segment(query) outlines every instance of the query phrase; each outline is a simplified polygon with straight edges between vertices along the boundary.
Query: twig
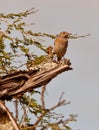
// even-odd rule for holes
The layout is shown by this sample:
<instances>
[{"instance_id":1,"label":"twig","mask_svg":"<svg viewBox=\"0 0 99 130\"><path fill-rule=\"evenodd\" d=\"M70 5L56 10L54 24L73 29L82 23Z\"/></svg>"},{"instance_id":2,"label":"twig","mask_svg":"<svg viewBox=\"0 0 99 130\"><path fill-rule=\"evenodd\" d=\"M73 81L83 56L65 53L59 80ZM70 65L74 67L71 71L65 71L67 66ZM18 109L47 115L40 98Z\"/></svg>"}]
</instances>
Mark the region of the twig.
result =
<instances>
[{"instance_id":1,"label":"twig","mask_svg":"<svg viewBox=\"0 0 99 130\"><path fill-rule=\"evenodd\" d=\"M44 95L46 89L46 85L42 86L41 99L42 105L42 109L45 109L45 106Z\"/></svg>"},{"instance_id":2,"label":"twig","mask_svg":"<svg viewBox=\"0 0 99 130\"><path fill-rule=\"evenodd\" d=\"M71 35L70 34L69 39L74 39L86 37L92 35L90 34L85 35L81 35L73 34L75 35Z\"/></svg>"},{"instance_id":3,"label":"twig","mask_svg":"<svg viewBox=\"0 0 99 130\"><path fill-rule=\"evenodd\" d=\"M64 94L64 92L62 92L59 98L59 103L62 99Z\"/></svg>"},{"instance_id":4,"label":"twig","mask_svg":"<svg viewBox=\"0 0 99 130\"><path fill-rule=\"evenodd\" d=\"M64 93L65 92L62 92L60 98L59 96L59 100L57 104L48 110L51 111L57 108L57 107L65 105L70 104L70 101L66 102L66 100L62 100Z\"/></svg>"},{"instance_id":5,"label":"twig","mask_svg":"<svg viewBox=\"0 0 99 130\"><path fill-rule=\"evenodd\" d=\"M63 126L67 126L65 125L67 124L71 121L75 121L75 118L79 115L71 115L73 116L69 116L71 117L65 120L61 120L56 123L57 124L61 124L62 122Z\"/></svg>"},{"instance_id":6,"label":"twig","mask_svg":"<svg viewBox=\"0 0 99 130\"><path fill-rule=\"evenodd\" d=\"M18 100L16 98L14 102L15 108L15 118L17 122L18 119Z\"/></svg>"},{"instance_id":7,"label":"twig","mask_svg":"<svg viewBox=\"0 0 99 130\"><path fill-rule=\"evenodd\" d=\"M20 124L21 127L25 121L25 120L27 117L27 108L20 102L21 107L22 105L23 115L22 116L19 124Z\"/></svg>"},{"instance_id":8,"label":"twig","mask_svg":"<svg viewBox=\"0 0 99 130\"><path fill-rule=\"evenodd\" d=\"M70 118L66 120L65 119L65 124L68 124L68 122L72 121L76 120L74 119L79 115L75 114L77 115L70 115Z\"/></svg>"},{"instance_id":9,"label":"twig","mask_svg":"<svg viewBox=\"0 0 99 130\"><path fill-rule=\"evenodd\" d=\"M49 109L49 111L51 111L55 109L60 106L65 105L65 100L63 100L59 102L54 106Z\"/></svg>"},{"instance_id":10,"label":"twig","mask_svg":"<svg viewBox=\"0 0 99 130\"><path fill-rule=\"evenodd\" d=\"M45 115L48 111L49 113L49 110L44 110L40 116L34 124L32 128L35 129L39 123Z\"/></svg>"}]
</instances>

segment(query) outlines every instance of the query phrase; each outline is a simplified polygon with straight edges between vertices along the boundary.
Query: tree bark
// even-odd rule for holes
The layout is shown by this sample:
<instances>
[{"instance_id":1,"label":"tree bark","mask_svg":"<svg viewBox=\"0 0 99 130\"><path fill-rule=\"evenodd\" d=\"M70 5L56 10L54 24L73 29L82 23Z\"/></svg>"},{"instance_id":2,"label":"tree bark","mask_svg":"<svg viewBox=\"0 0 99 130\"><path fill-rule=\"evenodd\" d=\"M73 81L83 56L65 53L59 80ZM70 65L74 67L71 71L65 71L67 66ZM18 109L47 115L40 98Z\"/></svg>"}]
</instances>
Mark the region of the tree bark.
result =
<instances>
[{"instance_id":1,"label":"tree bark","mask_svg":"<svg viewBox=\"0 0 99 130\"><path fill-rule=\"evenodd\" d=\"M18 98L18 96L20 96L25 93L25 92L30 91L36 88L41 87L41 86L46 84L54 78L59 74L65 71L71 70L72 68L70 67L70 63L68 64L63 64L65 65L59 64L58 64L53 68L46 70L42 71L36 70L20 71L15 72L11 74L9 74L5 76L1 77L0 82L0 100L8 100L12 98Z\"/></svg>"},{"instance_id":2,"label":"tree bark","mask_svg":"<svg viewBox=\"0 0 99 130\"><path fill-rule=\"evenodd\" d=\"M4 76L0 77L0 130L7 130L9 127L9 130L12 130L14 128L15 130L19 130L20 129L11 113L10 112L7 108L4 103L5 100L11 100L13 98L18 98L24 94L26 92L28 92L34 89L42 86L47 84L48 83L59 74L62 74L60 73L73 69L69 66L71 65L70 62L67 62L64 64L55 63L55 66L53 67L52 68L53 64L49 65L49 67L47 63L47 69L41 71L41 70L27 70L22 71L22 70L8 74ZM4 121L2 124L2 120Z\"/></svg>"}]
</instances>

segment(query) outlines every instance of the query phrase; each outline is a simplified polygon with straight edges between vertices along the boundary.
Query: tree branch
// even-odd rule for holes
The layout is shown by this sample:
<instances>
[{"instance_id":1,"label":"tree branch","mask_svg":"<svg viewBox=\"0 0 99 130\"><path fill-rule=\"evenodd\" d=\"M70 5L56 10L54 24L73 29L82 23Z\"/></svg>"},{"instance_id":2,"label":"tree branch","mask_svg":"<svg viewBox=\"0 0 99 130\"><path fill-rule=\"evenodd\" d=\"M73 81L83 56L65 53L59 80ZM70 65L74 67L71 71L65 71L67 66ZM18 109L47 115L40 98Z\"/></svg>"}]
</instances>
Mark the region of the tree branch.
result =
<instances>
[{"instance_id":1,"label":"tree branch","mask_svg":"<svg viewBox=\"0 0 99 130\"><path fill-rule=\"evenodd\" d=\"M9 111L7 107L3 104L1 100L0 101L0 107L6 112L9 117L9 118L11 121L15 129L16 130L20 130L20 129L15 120Z\"/></svg>"},{"instance_id":2,"label":"tree branch","mask_svg":"<svg viewBox=\"0 0 99 130\"><path fill-rule=\"evenodd\" d=\"M59 74L61 73L72 69L70 66L70 63L65 63L64 65L62 64L56 64L55 67L50 69L50 68L47 70L39 71L35 70L37 71L32 70L26 71L19 71L12 74L11 74L1 77L0 84L0 99L4 100L8 99L7 100L16 97L14 98L21 96L26 92L42 86L45 85Z\"/></svg>"}]
</instances>

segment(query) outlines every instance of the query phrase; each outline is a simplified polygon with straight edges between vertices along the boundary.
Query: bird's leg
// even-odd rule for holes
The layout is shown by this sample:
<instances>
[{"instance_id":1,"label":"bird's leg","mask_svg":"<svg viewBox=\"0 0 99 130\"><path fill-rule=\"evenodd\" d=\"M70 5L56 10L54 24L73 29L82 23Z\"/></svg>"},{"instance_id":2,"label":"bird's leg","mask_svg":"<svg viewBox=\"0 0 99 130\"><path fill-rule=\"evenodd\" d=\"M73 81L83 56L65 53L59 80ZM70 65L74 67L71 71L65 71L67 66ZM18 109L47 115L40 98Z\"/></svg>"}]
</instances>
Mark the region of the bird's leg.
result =
<instances>
[{"instance_id":1,"label":"bird's leg","mask_svg":"<svg viewBox=\"0 0 99 130\"><path fill-rule=\"evenodd\" d=\"M57 57L55 53L53 51L53 61L56 62L57 62Z\"/></svg>"}]
</instances>

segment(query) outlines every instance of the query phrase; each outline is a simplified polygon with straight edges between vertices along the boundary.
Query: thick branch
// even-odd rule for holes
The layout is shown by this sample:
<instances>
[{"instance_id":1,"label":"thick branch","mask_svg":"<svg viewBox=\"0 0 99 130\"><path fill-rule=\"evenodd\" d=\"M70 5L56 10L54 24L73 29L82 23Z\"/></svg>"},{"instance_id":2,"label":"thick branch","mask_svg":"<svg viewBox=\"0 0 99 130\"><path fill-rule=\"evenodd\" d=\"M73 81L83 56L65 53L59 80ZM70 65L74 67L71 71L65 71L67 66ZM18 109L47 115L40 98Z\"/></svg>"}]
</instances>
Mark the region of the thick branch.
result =
<instances>
[{"instance_id":1,"label":"thick branch","mask_svg":"<svg viewBox=\"0 0 99 130\"><path fill-rule=\"evenodd\" d=\"M19 71L12 74L6 75L8 76L1 77L0 84L0 99L4 100L8 99L7 100L14 97L18 97L18 96L23 94L28 91L32 91L30 90L43 86L41 85L45 85L55 77L59 74L65 71L71 70L72 68L70 66L70 62L68 65L67 63L63 65L61 64L57 64L54 68L42 71L36 71L38 72L32 71Z\"/></svg>"}]
</instances>

